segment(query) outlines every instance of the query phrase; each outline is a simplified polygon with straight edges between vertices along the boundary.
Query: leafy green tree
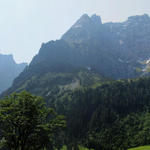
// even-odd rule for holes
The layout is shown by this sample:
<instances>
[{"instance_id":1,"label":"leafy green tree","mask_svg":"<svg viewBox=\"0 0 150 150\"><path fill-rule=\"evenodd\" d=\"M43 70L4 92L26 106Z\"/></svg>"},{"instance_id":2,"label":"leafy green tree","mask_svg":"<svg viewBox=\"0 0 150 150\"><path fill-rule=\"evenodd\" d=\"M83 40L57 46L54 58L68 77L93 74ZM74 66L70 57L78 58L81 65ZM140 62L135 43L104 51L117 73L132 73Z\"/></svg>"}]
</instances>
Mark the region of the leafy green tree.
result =
<instances>
[{"instance_id":1,"label":"leafy green tree","mask_svg":"<svg viewBox=\"0 0 150 150\"><path fill-rule=\"evenodd\" d=\"M34 96L29 93L24 91L24 92L19 93L15 93L5 98L6 99L0 101L0 121L1 147L4 147L11 150L38 150L46 148L47 149L53 149L56 142L55 141L55 134L59 135L65 127L65 120L63 116L59 116L55 113L53 109L49 108L47 108L45 104L43 99L40 97Z\"/></svg>"}]
</instances>

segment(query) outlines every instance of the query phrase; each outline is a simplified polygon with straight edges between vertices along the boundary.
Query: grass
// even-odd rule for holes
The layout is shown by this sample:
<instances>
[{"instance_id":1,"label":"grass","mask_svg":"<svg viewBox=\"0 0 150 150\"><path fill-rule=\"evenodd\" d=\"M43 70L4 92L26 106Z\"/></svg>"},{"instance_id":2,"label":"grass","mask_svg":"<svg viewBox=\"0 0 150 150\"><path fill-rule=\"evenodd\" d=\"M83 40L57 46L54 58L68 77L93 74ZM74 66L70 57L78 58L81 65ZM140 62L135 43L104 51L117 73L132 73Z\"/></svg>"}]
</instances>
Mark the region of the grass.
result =
<instances>
[{"instance_id":1,"label":"grass","mask_svg":"<svg viewBox=\"0 0 150 150\"><path fill-rule=\"evenodd\" d=\"M150 150L150 146L140 146L140 147L127 149L130 150Z\"/></svg>"},{"instance_id":2,"label":"grass","mask_svg":"<svg viewBox=\"0 0 150 150\"><path fill-rule=\"evenodd\" d=\"M90 149L80 146L79 145L79 150L88 150Z\"/></svg>"},{"instance_id":3,"label":"grass","mask_svg":"<svg viewBox=\"0 0 150 150\"><path fill-rule=\"evenodd\" d=\"M79 150L88 150L90 149L80 146L79 145ZM66 146L62 146L64 147L60 150L67 150ZM91 150L93 150L92 148Z\"/></svg>"},{"instance_id":4,"label":"grass","mask_svg":"<svg viewBox=\"0 0 150 150\"><path fill-rule=\"evenodd\" d=\"M127 150L150 150L150 145L148 146L142 146L135 148L131 148ZM80 146L79 145L79 150L88 150L90 149ZM67 150L66 146L62 146L64 147L60 150Z\"/></svg>"}]
</instances>

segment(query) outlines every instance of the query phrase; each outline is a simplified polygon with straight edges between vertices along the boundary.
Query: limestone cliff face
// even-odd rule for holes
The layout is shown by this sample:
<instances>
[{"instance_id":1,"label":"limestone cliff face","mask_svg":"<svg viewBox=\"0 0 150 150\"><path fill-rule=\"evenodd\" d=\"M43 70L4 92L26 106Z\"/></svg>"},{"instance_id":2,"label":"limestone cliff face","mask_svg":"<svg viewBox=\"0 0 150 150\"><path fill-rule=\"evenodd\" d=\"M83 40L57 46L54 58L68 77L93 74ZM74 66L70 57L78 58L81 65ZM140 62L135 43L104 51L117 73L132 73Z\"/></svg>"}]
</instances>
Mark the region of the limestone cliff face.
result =
<instances>
[{"instance_id":1,"label":"limestone cliff face","mask_svg":"<svg viewBox=\"0 0 150 150\"><path fill-rule=\"evenodd\" d=\"M22 72L24 68L25 68L27 64L26 63L16 64L16 62L14 60L12 55L4 55L0 54L0 93L10 87L13 82L14 79L18 76L20 72Z\"/></svg>"},{"instance_id":2,"label":"limestone cliff face","mask_svg":"<svg viewBox=\"0 0 150 150\"><path fill-rule=\"evenodd\" d=\"M69 42L77 43L81 43L86 41L92 38L92 37L96 37L97 35L101 33L102 25L101 19L100 16L94 15L90 17L86 14L85 14L78 20L77 21L62 37L62 39Z\"/></svg>"},{"instance_id":3,"label":"limestone cliff face","mask_svg":"<svg viewBox=\"0 0 150 150\"><path fill-rule=\"evenodd\" d=\"M40 49L38 54L34 57L30 64L26 68L14 81L13 85L9 90L5 92L6 95L14 91L19 91L22 89L26 89L35 93L39 93L41 91L46 92L45 85L47 86L48 91L52 88L51 85L53 85L53 90L56 85L59 86L63 83L65 85L75 83L72 81L80 80L80 78L74 75L79 73L81 68L82 72L86 71L90 69L89 75L91 78L91 73L95 73L107 78L118 79L123 79L139 77L145 75L149 75L150 69L149 61L150 59L150 18L148 15L136 16L129 17L126 21L118 23L102 23L101 18L96 15L90 17L85 13L62 37L60 40L55 41L51 41L47 43L43 43ZM54 78L60 75L63 76L62 80L59 82ZM67 73L74 74L73 78L67 77ZM37 92L33 91L36 89Z\"/></svg>"}]
</instances>

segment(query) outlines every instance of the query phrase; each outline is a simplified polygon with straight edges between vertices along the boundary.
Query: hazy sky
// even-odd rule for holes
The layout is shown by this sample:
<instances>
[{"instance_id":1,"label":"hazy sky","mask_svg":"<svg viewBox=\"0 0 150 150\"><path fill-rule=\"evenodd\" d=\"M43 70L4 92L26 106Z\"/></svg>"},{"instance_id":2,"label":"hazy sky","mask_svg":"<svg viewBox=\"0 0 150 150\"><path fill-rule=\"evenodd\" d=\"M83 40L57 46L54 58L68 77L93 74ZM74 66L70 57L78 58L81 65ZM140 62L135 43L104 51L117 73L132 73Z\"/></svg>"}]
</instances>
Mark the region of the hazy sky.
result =
<instances>
[{"instance_id":1,"label":"hazy sky","mask_svg":"<svg viewBox=\"0 0 150 150\"><path fill-rule=\"evenodd\" d=\"M95 14L100 15L103 22L113 21L113 22L126 20L128 16L135 15L140 15L146 13L150 15L150 0L0 0L0 53L7 54L13 54L16 61L19 62L29 62L35 54L37 54L39 50L42 43L47 42L51 40L55 40L60 38L62 34L68 30L73 23L83 14L86 13L90 15Z\"/></svg>"}]
</instances>

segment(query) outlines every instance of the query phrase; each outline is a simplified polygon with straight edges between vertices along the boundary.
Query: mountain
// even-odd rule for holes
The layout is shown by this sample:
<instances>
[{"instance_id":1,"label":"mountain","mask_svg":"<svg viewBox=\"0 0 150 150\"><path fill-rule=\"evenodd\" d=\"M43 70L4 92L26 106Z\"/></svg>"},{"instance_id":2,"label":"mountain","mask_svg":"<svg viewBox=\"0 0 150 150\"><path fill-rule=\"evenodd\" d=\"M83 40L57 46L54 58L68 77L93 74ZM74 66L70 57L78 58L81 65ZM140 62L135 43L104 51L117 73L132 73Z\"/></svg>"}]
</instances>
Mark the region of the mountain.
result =
<instances>
[{"instance_id":1,"label":"mountain","mask_svg":"<svg viewBox=\"0 0 150 150\"><path fill-rule=\"evenodd\" d=\"M13 81L19 74L19 73L23 71L23 70L27 65L26 63L16 64L16 62L14 60L12 55L4 55L0 54L0 69L1 67L0 72L0 93L10 87Z\"/></svg>"},{"instance_id":2,"label":"mountain","mask_svg":"<svg viewBox=\"0 0 150 150\"><path fill-rule=\"evenodd\" d=\"M38 53L31 62L14 81L12 86L9 89L2 93L1 97L8 95L13 92L19 92L25 89L33 94L42 96L47 100L47 104L55 109L57 113L66 116L67 126L63 140L64 140L68 150L73 149L78 150L78 145L82 144L90 149L101 150L124 150L136 146L150 144L150 77L143 77L145 76L149 76L150 70L150 17L147 15L129 17L126 22L118 23L105 23L103 24L100 17L95 15L91 17L85 14L62 36L61 40L51 41L47 43L43 43ZM130 78L137 78L135 79L128 79Z\"/></svg>"},{"instance_id":3,"label":"mountain","mask_svg":"<svg viewBox=\"0 0 150 150\"><path fill-rule=\"evenodd\" d=\"M71 27L72 28L68 30L62 37L62 39L64 39L66 41L74 43L78 43L87 42L85 41L89 40L94 37L100 36L99 32L100 34L102 31L102 25L101 18L98 16L94 15L90 18L87 14L85 14Z\"/></svg>"},{"instance_id":4,"label":"mountain","mask_svg":"<svg viewBox=\"0 0 150 150\"><path fill-rule=\"evenodd\" d=\"M106 55L104 56L98 56L98 61L96 67L98 71L101 68L104 75L117 79L124 78L131 78L149 74L150 67L149 63L150 57L150 48L149 44L150 40L150 17L146 14L140 16L133 16L128 18L125 22L119 23L106 23L102 24L101 17L94 15L91 18L87 15L83 15L61 38L69 43L77 43L75 44L85 43L91 45L90 51L96 51L94 58L98 55ZM104 72L104 67L109 68L110 72ZM105 60L110 64L106 65L102 60ZM114 69L111 65L116 66L115 68L118 68L118 70ZM103 64L103 69L99 64L101 63ZM117 74L114 73L117 71ZM93 46L99 47L97 48Z\"/></svg>"},{"instance_id":5,"label":"mountain","mask_svg":"<svg viewBox=\"0 0 150 150\"><path fill-rule=\"evenodd\" d=\"M27 89L39 94L39 90L46 94L47 88L49 92L53 89L50 84L56 85L61 89L62 82L58 82L57 78L53 78L49 85L45 89L45 84L51 80L51 75L48 78L48 74L63 74L63 77L69 73L78 74L81 68L84 73L85 69L90 74L98 75L103 78L110 79L119 79L132 78L149 75L150 69L150 18L147 14L140 16L133 16L128 18L127 21L120 23L111 23L113 22L103 24L100 17L96 15L89 17L86 13L62 36L61 40L51 41L47 43L43 43L37 55L33 59L29 65L15 80L12 86L4 95L16 91ZM61 79L64 80L63 85L68 85L69 80L71 84L71 79ZM31 83L39 83L39 82L43 84L39 87ZM75 81L77 77L72 77L72 81ZM38 88L38 90L33 90Z\"/></svg>"},{"instance_id":6,"label":"mountain","mask_svg":"<svg viewBox=\"0 0 150 150\"><path fill-rule=\"evenodd\" d=\"M64 64L60 65L55 65L55 67L51 66L48 66L48 63L46 67L39 71L40 67L34 66L29 66L31 67L25 69L14 81L13 86L9 88L6 92L2 92L4 93L0 96L4 96L7 95L15 91L16 92L20 92L24 90L30 91L32 93L41 96L45 97L48 100L55 98L58 96L62 95L67 92L82 88L83 87L93 87L100 85L108 80L102 76L97 73L96 73L89 68L83 69L85 68L76 67L69 65Z\"/></svg>"}]
</instances>

